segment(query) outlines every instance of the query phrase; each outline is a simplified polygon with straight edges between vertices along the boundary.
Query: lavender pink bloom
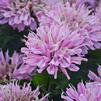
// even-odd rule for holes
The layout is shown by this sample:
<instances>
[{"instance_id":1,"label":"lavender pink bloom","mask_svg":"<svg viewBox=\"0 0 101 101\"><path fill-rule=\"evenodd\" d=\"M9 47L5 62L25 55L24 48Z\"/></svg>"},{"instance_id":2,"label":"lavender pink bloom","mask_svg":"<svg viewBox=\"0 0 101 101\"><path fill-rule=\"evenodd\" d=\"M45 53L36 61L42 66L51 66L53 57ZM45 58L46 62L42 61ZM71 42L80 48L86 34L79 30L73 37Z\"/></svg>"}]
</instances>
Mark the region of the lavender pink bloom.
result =
<instances>
[{"instance_id":1,"label":"lavender pink bloom","mask_svg":"<svg viewBox=\"0 0 101 101\"><path fill-rule=\"evenodd\" d=\"M32 6L33 8L33 0L32 1L28 0L1 0L0 3L0 24L5 24L7 23L15 29L16 28L18 28L19 31L23 31L25 28L26 27L30 27L30 29L35 30L37 26L36 23L35 19L34 18L34 13L31 11L33 11Z\"/></svg>"},{"instance_id":2,"label":"lavender pink bloom","mask_svg":"<svg viewBox=\"0 0 101 101\"><path fill-rule=\"evenodd\" d=\"M101 67L100 64L97 70L98 72L98 77L97 74L93 73L95 72L89 71L89 72L88 76L90 80L97 81L95 82L100 82L101 84Z\"/></svg>"},{"instance_id":3,"label":"lavender pink bloom","mask_svg":"<svg viewBox=\"0 0 101 101\"><path fill-rule=\"evenodd\" d=\"M69 2L66 3L56 3L56 5L46 6L42 12L38 12L37 14L39 18L40 24L40 26L37 31L37 35L33 35L32 33L29 34L28 39L26 42L26 44L27 48L22 48L22 52L27 56L24 58L24 62L29 65L31 65L31 67L29 66L31 70L35 70L38 66L38 72L40 73L44 70L46 69L47 70L49 74L54 75L54 78L58 78L57 77L58 70L60 70L65 74L68 79L70 79L69 74L68 76L67 69L68 69L72 71L77 71L80 69L75 64L80 65L82 60L84 60L83 56L81 55L87 54L88 50L91 49L93 50L97 48L101 48L101 27L98 22L98 21L94 14L90 15L91 11L85 8L83 5L77 8L76 4L74 2L71 6Z\"/></svg>"},{"instance_id":4,"label":"lavender pink bloom","mask_svg":"<svg viewBox=\"0 0 101 101\"><path fill-rule=\"evenodd\" d=\"M26 79L30 77L28 73L30 71L25 71L25 68L27 68L27 66L23 65L22 55L18 54L19 53L14 52L12 56L9 56L9 55L8 51L3 54L2 50L1 52L0 50L0 77L1 81L5 80L18 79Z\"/></svg>"},{"instance_id":5,"label":"lavender pink bloom","mask_svg":"<svg viewBox=\"0 0 101 101\"><path fill-rule=\"evenodd\" d=\"M47 96L49 95L47 95L41 98L39 98L40 93L39 88L38 86L35 90L33 90L31 89L30 84L31 83L25 84L22 86L20 86L17 82L13 83L15 82L8 84L4 85L0 85L0 101L48 101L48 100Z\"/></svg>"},{"instance_id":6,"label":"lavender pink bloom","mask_svg":"<svg viewBox=\"0 0 101 101\"><path fill-rule=\"evenodd\" d=\"M98 18L98 14L100 16L100 13L94 14L96 15L92 14L91 15L92 10L88 10L84 5L82 5L78 7L76 3L73 3L72 5L68 2L64 4L62 3L58 3L54 5L46 7L45 7L43 11L37 12L37 15L39 19L40 23L40 25L44 25L49 26L54 23L56 24L63 25L67 24L72 31L75 31L77 28L81 34L81 36L85 38L85 39L86 46L81 48L85 51L82 53L86 54L89 49L93 50L96 49L101 48L101 26L99 22L101 22L101 20L99 18L101 18L101 17ZM100 9L99 11L101 11Z\"/></svg>"},{"instance_id":7,"label":"lavender pink bloom","mask_svg":"<svg viewBox=\"0 0 101 101\"><path fill-rule=\"evenodd\" d=\"M21 49L22 51L26 56L23 58L24 62L25 63L32 66L32 69L30 66L29 69L33 70L37 69L38 72L41 73L45 70L47 70L47 71L50 75L54 75L54 78L57 78L57 74L60 69L66 77L69 79L70 79L69 74L68 76L67 70L73 71L75 72L79 70L79 68L80 67L76 66L81 64L81 61L85 61L88 59L83 58L82 53L82 51L81 46L82 48L85 44L84 43L84 37L80 36L80 33L76 30L72 32L69 28L67 24L67 26L65 25L59 26L61 25L59 25L54 24L49 27L47 26L42 26L38 28L37 33L38 34L30 33L29 34L27 38L28 39L25 43L27 47L24 47Z\"/></svg>"},{"instance_id":8,"label":"lavender pink bloom","mask_svg":"<svg viewBox=\"0 0 101 101\"><path fill-rule=\"evenodd\" d=\"M77 90L75 87L71 86L70 87L66 89L66 93L63 94L63 92L61 97L65 100L63 101L101 101L101 83L95 82L89 82L91 83L86 83L85 85L82 83L78 83L77 88Z\"/></svg>"}]
</instances>

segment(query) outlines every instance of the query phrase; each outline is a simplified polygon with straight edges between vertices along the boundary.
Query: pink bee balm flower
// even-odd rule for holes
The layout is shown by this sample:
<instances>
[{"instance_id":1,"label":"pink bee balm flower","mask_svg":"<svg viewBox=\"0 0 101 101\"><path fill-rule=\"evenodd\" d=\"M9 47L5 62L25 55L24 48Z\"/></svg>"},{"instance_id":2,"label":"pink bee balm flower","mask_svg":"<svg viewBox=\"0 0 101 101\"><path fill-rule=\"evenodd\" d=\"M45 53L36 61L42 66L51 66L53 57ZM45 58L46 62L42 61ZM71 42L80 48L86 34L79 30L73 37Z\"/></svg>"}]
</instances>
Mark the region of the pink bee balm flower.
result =
<instances>
[{"instance_id":1,"label":"pink bee balm flower","mask_svg":"<svg viewBox=\"0 0 101 101\"><path fill-rule=\"evenodd\" d=\"M33 4L32 0L1 0L0 3L0 24L4 24L7 23L15 29L16 28L18 28L19 31L23 31L25 27L26 26L31 28L29 29L35 30L37 26L36 23L35 19L34 18L34 13L32 11Z\"/></svg>"},{"instance_id":2,"label":"pink bee balm flower","mask_svg":"<svg viewBox=\"0 0 101 101\"><path fill-rule=\"evenodd\" d=\"M84 85L83 83L79 83L77 86L77 91L75 87L71 87L66 89L66 94L62 94L62 99L63 97L64 101L101 101L101 83L95 82L89 82L91 83L87 83Z\"/></svg>"},{"instance_id":3,"label":"pink bee balm flower","mask_svg":"<svg viewBox=\"0 0 101 101\"><path fill-rule=\"evenodd\" d=\"M2 50L0 53L0 78L2 82L2 80L15 79L15 78L18 79L16 78L23 79L29 78L28 71L26 73L25 71L19 72L19 70L23 69L25 66L25 68L27 67L22 64L23 63L22 58L22 56L15 52L13 53L12 57L9 56L8 51L4 53L6 54L3 54ZM20 75L17 75L18 74Z\"/></svg>"},{"instance_id":4,"label":"pink bee balm flower","mask_svg":"<svg viewBox=\"0 0 101 101\"><path fill-rule=\"evenodd\" d=\"M88 76L90 80L97 81L95 82L100 82L101 84L101 66L99 66L97 70L98 70L98 75L100 76L97 76L94 72L90 71L89 72Z\"/></svg>"},{"instance_id":5,"label":"pink bee balm flower","mask_svg":"<svg viewBox=\"0 0 101 101\"><path fill-rule=\"evenodd\" d=\"M54 75L54 78L57 78L57 74L60 69L64 74L65 74L68 79L70 79L69 74L68 76L67 70L74 71L76 71L75 72L79 70L79 68L80 67L76 66L81 64L81 61L85 61L88 59L83 58L82 54L82 50L81 47L85 45L84 42L84 38L79 34L78 30L73 31L73 33L70 29L69 31L69 27L64 25L63 26L59 26L59 25L54 24L49 27L47 26L42 26L38 28L37 33L38 34L30 33L29 32L28 39L26 42L26 46L28 46L21 49L22 51L22 52L27 56L23 58L24 62L25 63L32 66L34 71L35 67L37 69L39 73L43 73L41 72L46 69L49 74Z\"/></svg>"},{"instance_id":6,"label":"pink bee balm flower","mask_svg":"<svg viewBox=\"0 0 101 101\"><path fill-rule=\"evenodd\" d=\"M83 46L84 54L86 54L88 49L92 49L93 50L99 48L101 48L101 27L99 23L97 22L99 22L98 17L93 14L91 14L92 10L88 10L84 5L82 5L78 7L77 7L76 3L74 3L71 5L68 1L66 4L60 3L57 4L52 6L45 7L43 11L41 12L37 12L37 15L39 19L40 23L40 25L45 25L49 26L54 23L60 25L67 24L72 31L75 31L77 28L81 34L85 39L85 41L87 45L84 48Z\"/></svg>"},{"instance_id":7,"label":"pink bee balm flower","mask_svg":"<svg viewBox=\"0 0 101 101\"><path fill-rule=\"evenodd\" d=\"M0 101L48 101L47 97L48 95L45 96L40 99L39 98L38 96L40 95L39 88L38 88L34 90L31 89L30 84L24 84L21 88L20 85L17 84L17 81L16 83L12 83L5 85L0 85Z\"/></svg>"}]
</instances>

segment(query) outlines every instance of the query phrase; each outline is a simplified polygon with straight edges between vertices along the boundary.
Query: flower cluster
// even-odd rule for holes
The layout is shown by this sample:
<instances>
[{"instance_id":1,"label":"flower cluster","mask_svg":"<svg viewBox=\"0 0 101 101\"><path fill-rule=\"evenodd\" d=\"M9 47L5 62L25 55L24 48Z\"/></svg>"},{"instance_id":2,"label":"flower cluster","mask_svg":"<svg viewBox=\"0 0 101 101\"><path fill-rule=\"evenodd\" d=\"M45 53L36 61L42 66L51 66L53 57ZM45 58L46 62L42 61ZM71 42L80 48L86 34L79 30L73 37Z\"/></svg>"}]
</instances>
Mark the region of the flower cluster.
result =
<instances>
[{"instance_id":1,"label":"flower cluster","mask_svg":"<svg viewBox=\"0 0 101 101\"><path fill-rule=\"evenodd\" d=\"M0 0L0 25L7 24L14 28L12 29L18 29L20 33L20 31L24 31L23 33L29 31L29 34L25 38L24 43L25 41L25 46L21 47L21 55L15 52L10 56L8 51L4 52L0 51L0 101L48 101L48 93L46 96L42 96L47 92L51 93L51 87L54 83L50 84L52 79L49 79L49 81L46 85L46 89L41 89L45 91L44 93L40 94L38 86L36 90L31 89L34 81L33 79L37 75L32 75L36 72L41 73L47 71L49 75L53 75L55 80L57 79L58 73L61 72L66 76L69 81L71 77L70 77L69 71L76 72L80 70L79 66L82 61L87 61L86 53L87 54L89 50L101 49L101 4L100 0L99 1L99 6L97 0ZM64 91L61 95L61 98L65 101L101 101L101 65L98 68L98 76L93 72L89 70L88 76L90 80L84 84L83 82L77 84L77 88L70 86L66 89L66 94ZM26 79L30 80L31 84L30 83L26 83L22 86L18 84L17 80L21 80L21 84ZM40 84L40 79L39 81L35 80L35 85ZM51 98L53 95L49 97L49 101ZM59 86L55 88L57 89L59 87ZM49 83L49 89L48 85Z\"/></svg>"},{"instance_id":2,"label":"flower cluster","mask_svg":"<svg viewBox=\"0 0 101 101\"><path fill-rule=\"evenodd\" d=\"M93 50L97 48L101 48L101 42L100 44L101 38L101 33L100 35L101 29L101 27L99 23L97 22L99 22L98 17L97 17L93 14L89 14L93 11L92 10L88 10L84 5L77 7L78 6L74 3L73 2L72 7L68 1L66 4L59 3L55 5L46 7L43 11L44 12L38 12L37 14L39 18L40 24L40 25L44 25L49 26L53 23L61 25L68 25L71 30L74 31L78 29L81 34L85 39L85 41L87 45L84 48L83 46L84 53L87 53L87 51L89 48ZM99 12L97 15L100 14Z\"/></svg>"},{"instance_id":3,"label":"flower cluster","mask_svg":"<svg viewBox=\"0 0 101 101\"><path fill-rule=\"evenodd\" d=\"M67 69L69 69L71 71L78 71L79 69L77 65L76 67L76 64L80 65L82 60L83 61L86 60L86 59L82 57L82 48L85 44L84 43L84 39L77 30L73 31L72 33L71 29L70 31L68 26L62 26L54 24L53 25L49 27L45 26L38 28L37 33L38 34L29 33L28 38L27 42L26 40L26 46L28 47L22 48L22 52L25 53L26 57L23 58L25 63L37 68L39 73L40 73L44 70L47 69L48 73L55 76L53 77L56 78L57 78L57 73L59 69L66 75L68 79L70 79L69 75L67 73ZM35 69L34 67L33 69Z\"/></svg>"},{"instance_id":4,"label":"flower cluster","mask_svg":"<svg viewBox=\"0 0 101 101\"><path fill-rule=\"evenodd\" d=\"M97 48L101 48L101 28L99 23L98 25L98 22L94 14L89 14L93 11L91 10L89 10L83 5L79 7L74 3L72 5L68 2L66 3L58 3L55 5L53 5L45 7L43 11L37 13L40 22L40 26L37 30L37 31L36 35L32 35L35 33L29 33L27 42L25 41L27 48L22 48L22 52L26 55L23 59L24 59L24 63L25 63L32 66L34 71L36 68L40 74L43 70L47 69L48 73L55 76L53 77L56 78L57 78L57 73L59 69L66 75L68 79L70 79L69 74L68 76L67 69L68 69L72 71L78 71L79 69L77 65L81 65L81 61L85 60L84 57L85 54L87 54L88 50L91 49L93 50Z\"/></svg>"},{"instance_id":5,"label":"flower cluster","mask_svg":"<svg viewBox=\"0 0 101 101\"><path fill-rule=\"evenodd\" d=\"M1 52L0 50L0 82L3 83L3 82L6 83L11 81L9 80L20 79L18 80L25 79L29 79L32 77L28 74L31 72L27 69L29 66L23 64L22 55L17 54L19 53L14 52L12 56L9 56L9 55L8 51L3 54L2 50ZM0 83L0 101L40 101L38 100L43 101L48 101L47 97L48 95L45 96L40 99L39 98L38 96L40 95L39 88L39 87L35 90L32 91L31 88L30 84L24 84L21 88L20 85L19 86L17 82L12 82L14 83L5 84L7 85L1 85Z\"/></svg>"},{"instance_id":6,"label":"flower cluster","mask_svg":"<svg viewBox=\"0 0 101 101\"><path fill-rule=\"evenodd\" d=\"M45 96L40 99L39 98L38 96L40 95L39 88L39 87L34 90L31 89L30 84L31 83L27 84L24 84L21 88L20 85L19 86L17 82L13 83L15 82L4 85L0 85L0 101L48 101L47 97L48 95Z\"/></svg>"},{"instance_id":7,"label":"flower cluster","mask_svg":"<svg viewBox=\"0 0 101 101\"><path fill-rule=\"evenodd\" d=\"M101 99L101 83L95 82L89 82L91 83L87 83L84 85L83 83L79 83L77 86L77 91L75 87L71 87L66 89L66 95L62 93L62 97L64 100L65 101L100 101Z\"/></svg>"}]
</instances>

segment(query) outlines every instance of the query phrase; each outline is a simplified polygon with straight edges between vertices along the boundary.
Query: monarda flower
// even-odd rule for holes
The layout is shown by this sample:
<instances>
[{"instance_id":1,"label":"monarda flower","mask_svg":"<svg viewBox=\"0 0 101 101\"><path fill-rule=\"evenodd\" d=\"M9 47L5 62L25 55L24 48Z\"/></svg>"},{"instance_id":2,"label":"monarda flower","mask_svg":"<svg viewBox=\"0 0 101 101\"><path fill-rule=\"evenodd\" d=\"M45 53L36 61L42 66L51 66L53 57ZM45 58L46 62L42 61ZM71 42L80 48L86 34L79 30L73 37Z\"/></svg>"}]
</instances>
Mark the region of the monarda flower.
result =
<instances>
[{"instance_id":1,"label":"monarda flower","mask_svg":"<svg viewBox=\"0 0 101 101\"><path fill-rule=\"evenodd\" d=\"M40 95L39 88L37 88L34 90L31 89L30 84L29 82L29 84L25 84L22 86L18 85L18 84L16 81L15 83L11 83L6 85L0 85L0 101L48 101L47 97L48 95L45 96L40 99L39 98L38 96Z\"/></svg>"},{"instance_id":2,"label":"monarda flower","mask_svg":"<svg viewBox=\"0 0 101 101\"><path fill-rule=\"evenodd\" d=\"M30 77L27 70L26 72L25 69L26 68L28 67L26 66L24 66L23 63L22 59L22 55L18 54L19 53L14 52L12 56L9 56L8 51L3 54L2 50L1 52L0 50L0 78L2 83L3 79L5 82L5 80L18 79L26 79ZM23 70L24 67L24 72Z\"/></svg>"},{"instance_id":3,"label":"monarda flower","mask_svg":"<svg viewBox=\"0 0 101 101\"><path fill-rule=\"evenodd\" d=\"M88 9L84 6L86 5L82 5L77 7L77 5L78 4L74 3L72 5L68 2L64 4L62 3L58 3L52 6L45 7L43 11L41 12L37 12L37 15L39 19L40 23L40 25L44 25L49 26L54 23L59 25L63 25L67 24L72 31L75 31L77 28L81 34L81 36L85 38L85 41L87 45L84 47L83 48L84 52L82 53L86 54L89 49L93 50L96 49L101 48L101 27L99 23L98 24L98 20L99 18L91 12L93 11ZM99 14L100 16L100 13Z\"/></svg>"},{"instance_id":4,"label":"monarda flower","mask_svg":"<svg viewBox=\"0 0 101 101\"><path fill-rule=\"evenodd\" d=\"M93 81L100 82L101 84L101 66L99 64L98 70L97 68L98 74L100 76L97 76L94 72L90 71L89 71L88 75L89 79Z\"/></svg>"},{"instance_id":5,"label":"monarda flower","mask_svg":"<svg viewBox=\"0 0 101 101\"><path fill-rule=\"evenodd\" d=\"M79 83L77 86L77 91L75 87L70 86L70 87L66 89L66 93L63 94L62 92L62 97L64 100L65 101L101 101L101 83L95 82L89 82L91 83L87 83L84 85L83 83Z\"/></svg>"},{"instance_id":6,"label":"monarda flower","mask_svg":"<svg viewBox=\"0 0 101 101\"><path fill-rule=\"evenodd\" d=\"M25 63L32 66L34 71L35 67L37 69L39 73L42 73L42 71L47 70L48 73L55 76L53 77L56 78L57 78L57 74L60 69L64 74L65 74L68 79L70 79L69 74L68 76L67 70L74 71L76 71L75 72L79 70L79 68L80 67L76 66L81 64L81 61L85 61L88 59L83 58L82 54L82 50L81 47L85 46L84 39L79 33L78 30L73 31L72 33L71 29L70 31L68 25L59 26L59 25L54 24L49 27L47 26L42 26L38 28L37 33L38 34L30 33L29 32L28 39L25 43L27 47L25 47L21 49L22 51L26 56L23 58L24 62ZM30 68L28 69L33 69L31 68Z\"/></svg>"},{"instance_id":7,"label":"monarda flower","mask_svg":"<svg viewBox=\"0 0 101 101\"><path fill-rule=\"evenodd\" d=\"M0 24L5 24L7 23L15 29L16 28L18 28L19 31L23 31L25 27L30 27L31 30L35 30L37 26L36 21L35 17L36 18L32 9L33 9L33 0L1 0L0 3Z\"/></svg>"}]
</instances>

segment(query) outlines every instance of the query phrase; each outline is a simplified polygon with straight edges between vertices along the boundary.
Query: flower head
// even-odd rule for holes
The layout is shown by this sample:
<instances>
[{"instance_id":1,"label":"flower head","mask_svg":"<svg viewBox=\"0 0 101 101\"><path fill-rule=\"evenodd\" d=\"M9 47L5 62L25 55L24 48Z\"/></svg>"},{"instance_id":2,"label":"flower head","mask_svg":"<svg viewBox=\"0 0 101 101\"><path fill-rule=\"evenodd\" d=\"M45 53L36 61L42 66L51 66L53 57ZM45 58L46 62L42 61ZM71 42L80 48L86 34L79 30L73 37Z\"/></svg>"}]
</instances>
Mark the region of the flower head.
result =
<instances>
[{"instance_id":1,"label":"flower head","mask_svg":"<svg viewBox=\"0 0 101 101\"><path fill-rule=\"evenodd\" d=\"M34 12L32 12L33 10L32 11L33 4L33 0L1 0L0 3L0 24L4 24L7 23L15 29L16 28L20 29L19 30L19 31L23 31L25 27L25 26L29 27L33 30L35 30L37 26L36 24L36 20L34 18Z\"/></svg>"},{"instance_id":2,"label":"flower head","mask_svg":"<svg viewBox=\"0 0 101 101\"><path fill-rule=\"evenodd\" d=\"M21 88L20 85L19 86L17 82L13 83L15 82L5 85L0 85L0 98L1 100L0 101L48 101L47 96L47 95L43 97L42 97L40 100L38 96L40 95L39 88L38 88L34 90L31 89L30 84L24 84Z\"/></svg>"},{"instance_id":3,"label":"flower head","mask_svg":"<svg viewBox=\"0 0 101 101\"><path fill-rule=\"evenodd\" d=\"M81 34L85 39L85 41L87 45L84 48L83 46L84 54L86 54L89 49L95 50L93 49L101 48L101 27L98 20L99 19L96 15L92 14L91 15L92 11L93 10L89 10L83 5L77 7L77 5L78 4L74 3L72 5L68 2L64 4L63 3L59 3L55 5L46 7L44 9L42 12L37 12L37 16L39 17L40 25L45 25L49 26L54 23L59 25L63 25L67 24L72 31L75 31L77 28ZM99 14L100 16L100 13Z\"/></svg>"},{"instance_id":4,"label":"flower head","mask_svg":"<svg viewBox=\"0 0 101 101\"><path fill-rule=\"evenodd\" d=\"M101 83L95 82L89 82L91 83L87 83L84 85L83 83L79 83L77 86L77 91L75 87L70 87L66 89L66 95L62 94L62 99L63 97L64 101L100 101L101 99Z\"/></svg>"},{"instance_id":5,"label":"flower head","mask_svg":"<svg viewBox=\"0 0 101 101\"><path fill-rule=\"evenodd\" d=\"M57 78L57 74L58 70L60 70L66 75L69 80L70 78L67 72L68 68L71 71L78 71L79 69L80 68L76 65L80 65L82 60L83 61L86 60L82 55L82 51L81 46L82 48L85 44L84 43L84 39L77 30L73 31L73 32L69 29L68 25L64 25L60 26L60 25L53 24L53 25L49 27L47 26L42 26L38 28L37 33L38 34L29 33L28 38L28 39L25 44L28 46L21 49L22 51L26 56L23 58L24 62L25 63L32 66L33 67L33 71L36 67L39 73L46 69L47 70L49 74L54 75L54 78ZM30 69L32 69L31 67Z\"/></svg>"}]
</instances>

